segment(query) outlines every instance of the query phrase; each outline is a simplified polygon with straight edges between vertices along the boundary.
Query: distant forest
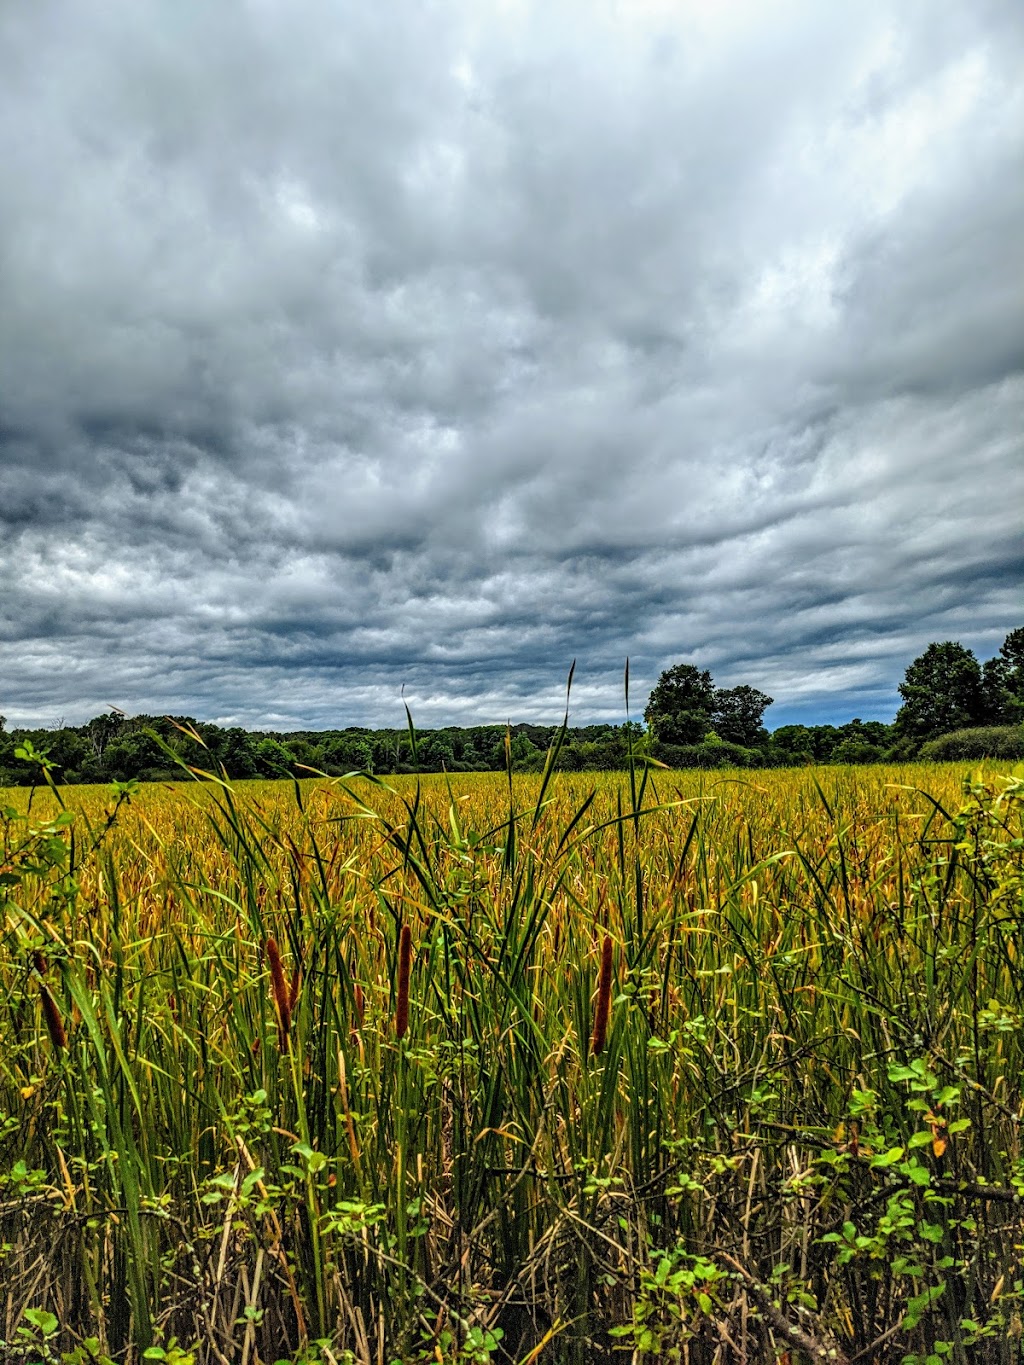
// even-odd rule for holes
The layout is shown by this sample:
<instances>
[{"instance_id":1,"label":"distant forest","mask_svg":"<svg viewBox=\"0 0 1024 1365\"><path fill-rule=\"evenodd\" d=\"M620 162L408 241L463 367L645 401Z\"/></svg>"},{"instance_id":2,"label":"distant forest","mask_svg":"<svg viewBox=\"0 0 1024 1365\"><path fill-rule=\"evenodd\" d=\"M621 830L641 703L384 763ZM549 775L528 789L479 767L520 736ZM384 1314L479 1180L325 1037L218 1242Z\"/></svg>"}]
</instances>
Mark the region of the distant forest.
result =
<instances>
[{"instance_id":1,"label":"distant forest","mask_svg":"<svg viewBox=\"0 0 1024 1365\"><path fill-rule=\"evenodd\" d=\"M983 664L958 642L933 643L908 668L899 689L903 702L892 724L854 719L842 725L786 725L769 732L761 721L773 699L752 686L716 689L710 673L685 662L662 673L644 710L644 721L569 727L556 762L562 771L614 770L647 759L672 768L783 767L813 764L853 764L920 759L1024 758L1024 627L1010 632L997 655ZM40 755L59 784L174 779L183 776L172 754L189 766L239 779L308 776L311 770L337 776L357 770L380 774L427 772L540 771L560 726L525 724L452 727L410 733L407 728L277 732L224 728L189 717L127 716L114 710L79 726L8 730L0 716L0 786L28 785L38 779Z\"/></svg>"}]
</instances>

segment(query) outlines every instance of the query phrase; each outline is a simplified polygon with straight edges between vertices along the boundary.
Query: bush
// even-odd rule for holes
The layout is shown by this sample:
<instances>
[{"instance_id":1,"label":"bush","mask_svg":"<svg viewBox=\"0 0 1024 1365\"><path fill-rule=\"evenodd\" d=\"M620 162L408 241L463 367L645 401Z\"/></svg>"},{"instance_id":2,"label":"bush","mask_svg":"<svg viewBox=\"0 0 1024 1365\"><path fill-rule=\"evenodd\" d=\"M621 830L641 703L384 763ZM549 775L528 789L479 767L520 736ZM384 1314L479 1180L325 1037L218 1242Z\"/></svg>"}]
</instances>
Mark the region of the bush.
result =
<instances>
[{"instance_id":1,"label":"bush","mask_svg":"<svg viewBox=\"0 0 1024 1365\"><path fill-rule=\"evenodd\" d=\"M829 762L840 764L861 764L880 763L885 759L885 751L879 746L863 740L854 738L848 738L840 742L832 752Z\"/></svg>"},{"instance_id":2,"label":"bush","mask_svg":"<svg viewBox=\"0 0 1024 1365\"><path fill-rule=\"evenodd\" d=\"M1018 760L1024 758L1024 728L1011 725L968 728L954 731L927 742L921 748L918 756L922 759L936 761L968 760L988 758Z\"/></svg>"},{"instance_id":3,"label":"bush","mask_svg":"<svg viewBox=\"0 0 1024 1365\"><path fill-rule=\"evenodd\" d=\"M654 746L654 757L671 768L680 769L700 769L739 768L757 766L762 760L762 755L749 749L717 739L713 741L692 745L677 745L658 743Z\"/></svg>"}]
</instances>

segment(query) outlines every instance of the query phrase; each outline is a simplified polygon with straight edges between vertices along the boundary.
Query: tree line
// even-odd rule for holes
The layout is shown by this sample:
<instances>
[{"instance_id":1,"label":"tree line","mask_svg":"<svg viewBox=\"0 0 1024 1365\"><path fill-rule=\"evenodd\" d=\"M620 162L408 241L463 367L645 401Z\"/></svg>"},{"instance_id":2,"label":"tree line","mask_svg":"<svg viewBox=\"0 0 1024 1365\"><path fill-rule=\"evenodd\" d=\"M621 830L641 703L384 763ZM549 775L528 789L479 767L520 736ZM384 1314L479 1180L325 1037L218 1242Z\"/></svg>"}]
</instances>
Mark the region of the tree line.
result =
<instances>
[{"instance_id":1,"label":"tree line","mask_svg":"<svg viewBox=\"0 0 1024 1365\"><path fill-rule=\"evenodd\" d=\"M645 713L651 755L678 767L741 766L817 763L860 763L921 758L1024 757L1020 728L1024 719L1024 627L1009 632L997 654L982 665L972 651L957 642L932 643L907 669L899 690L903 702L891 724L856 719L842 726L786 725L769 733L762 720L773 699L750 685L718 690L709 671L682 662L663 672L652 692Z\"/></svg>"},{"instance_id":2,"label":"tree line","mask_svg":"<svg viewBox=\"0 0 1024 1365\"><path fill-rule=\"evenodd\" d=\"M681 768L769 767L824 763L850 764L921 758L1024 757L1024 627L1009 633L996 656L982 663L958 642L933 643L911 663L899 688L902 703L892 723L854 719L842 725L786 725L769 732L762 720L773 698L749 684L717 689L710 672L689 663L675 664L662 673L646 704L643 726L636 722L570 727L559 750L558 767L565 772L623 769L632 757ZM169 779L182 775L174 760L235 779L301 776L313 771L337 775L359 770L381 774L440 771L540 771L560 727L528 724L449 727L410 734L409 730L354 727L322 731L275 732L225 728L189 717L126 716L112 711L79 726L8 730L0 716L0 787L34 782L39 770L33 754L46 753L58 780L66 784Z\"/></svg>"}]
</instances>

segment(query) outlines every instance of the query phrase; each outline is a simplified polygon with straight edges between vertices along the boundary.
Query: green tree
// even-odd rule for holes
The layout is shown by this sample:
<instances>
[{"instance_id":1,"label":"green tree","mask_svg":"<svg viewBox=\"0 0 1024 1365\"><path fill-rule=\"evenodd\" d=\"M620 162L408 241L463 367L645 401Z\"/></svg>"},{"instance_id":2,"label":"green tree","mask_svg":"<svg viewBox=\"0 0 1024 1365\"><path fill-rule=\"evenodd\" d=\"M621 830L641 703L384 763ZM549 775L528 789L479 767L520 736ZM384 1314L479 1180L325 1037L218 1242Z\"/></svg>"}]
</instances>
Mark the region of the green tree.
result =
<instances>
[{"instance_id":1,"label":"green tree","mask_svg":"<svg viewBox=\"0 0 1024 1365\"><path fill-rule=\"evenodd\" d=\"M418 742L418 758L421 771L432 771L451 770L455 761L455 754L453 741L450 735L442 731L428 733Z\"/></svg>"},{"instance_id":2,"label":"green tree","mask_svg":"<svg viewBox=\"0 0 1024 1365\"><path fill-rule=\"evenodd\" d=\"M985 703L983 694L981 668L973 652L957 642L932 643L908 668L899 689L903 702L894 722L895 734L918 744L948 732L978 725L984 717Z\"/></svg>"},{"instance_id":3,"label":"green tree","mask_svg":"<svg viewBox=\"0 0 1024 1365\"><path fill-rule=\"evenodd\" d=\"M997 655L984 664L982 676L982 689L984 697L984 720L989 724L1014 724L1024 721L1024 628L1018 628L1007 635Z\"/></svg>"},{"instance_id":4,"label":"green tree","mask_svg":"<svg viewBox=\"0 0 1024 1365\"><path fill-rule=\"evenodd\" d=\"M511 755L513 770L518 771L532 771L537 770L542 766L544 755L532 742L529 735L524 729L517 733L513 733L511 741Z\"/></svg>"},{"instance_id":5,"label":"green tree","mask_svg":"<svg viewBox=\"0 0 1024 1365\"><path fill-rule=\"evenodd\" d=\"M659 744L684 745L699 743L711 728L716 695L711 673L706 670L698 670L694 665L680 663L663 672L651 693L643 716Z\"/></svg>"},{"instance_id":6,"label":"green tree","mask_svg":"<svg viewBox=\"0 0 1024 1365\"><path fill-rule=\"evenodd\" d=\"M235 779L249 778L258 776L260 771L255 744L252 737L240 727L232 727L224 731L218 757L230 778Z\"/></svg>"},{"instance_id":7,"label":"green tree","mask_svg":"<svg viewBox=\"0 0 1024 1365\"><path fill-rule=\"evenodd\" d=\"M282 778L291 776L294 760L293 753L277 740L268 736L258 741L254 747L255 761L259 775L271 778Z\"/></svg>"},{"instance_id":8,"label":"green tree","mask_svg":"<svg viewBox=\"0 0 1024 1365\"><path fill-rule=\"evenodd\" d=\"M93 751L94 758L99 762L103 762L106 749L109 743L129 729L123 713L110 711L89 721L83 729Z\"/></svg>"},{"instance_id":9,"label":"green tree","mask_svg":"<svg viewBox=\"0 0 1024 1365\"><path fill-rule=\"evenodd\" d=\"M373 772L374 768L374 752L371 739L367 734L333 734L324 745L325 769L333 774L338 775L358 770Z\"/></svg>"},{"instance_id":10,"label":"green tree","mask_svg":"<svg viewBox=\"0 0 1024 1365\"><path fill-rule=\"evenodd\" d=\"M883 750L890 744L892 739L891 726L883 722L877 721L863 721L856 717L841 728L842 742L850 740L868 744Z\"/></svg>"},{"instance_id":11,"label":"green tree","mask_svg":"<svg viewBox=\"0 0 1024 1365\"><path fill-rule=\"evenodd\" d=\"M47 752L62 781L68 780L69 774L75 774L91 757L92 751L88 740L75 729L68 727L63 727L54 731L47 745Z\"/></svg>"},{"instance_id":12,"label":"green tree","mask_svg":"<svg viewBox=\"0 0 1024 1365\"><path fill-rule=\"evenodd\" d=\"M778 728L770 734L770 744L774 761L787 766L792 766L812 763L815 758L812 735L808 727L798 724L790 724Z\"/></svg>"},{"instance_id":13,"label":"green tree","mask_svg":"<svg viewBox=\"0 0 1024 1365\"><path fill-rule=\"evenodd\" d=\"M103 770L108 777L117 780L144 779L149 773L164 773L171 765L157 743L140 729L123 729L114 740L105 745L102 760Z\"/></svg>"},{"instance_id":14,"label":"green tree","mask_svg":"<svg viewBox=\"0 0 1024 1365\"><path fill-rule=\"evenodd\" d=\"M832 751L830 761L839 764L864 764L881 762L885 755L884 749L861 738L851 736L840 741Z\"/></svg>"},{"instance_id":15,"label":"green tree","mask_svg":"<svg viewBox=\"0 0 1024 1365\"><path fill-rule=\"evenodd\" d=\"M1024 626L1010 632L1006 637L999 652L1008 672L1008 682L1015 694L1024 697Z\"/></svg>"},{"instance_id":16,"label":"green tree","mask_svg":"<svg viewBox=\"0 0 1024 1365\"><path fill-rule=\"evenodd\" d=\"M729 689L718 689L714 695L714 707L711 718L715 733L724 741L747 748L758 748L768 741L768 734L762 723L765 710L773 703L773 698L749 685L742 685Z\"/></svg>"}]
</instances>

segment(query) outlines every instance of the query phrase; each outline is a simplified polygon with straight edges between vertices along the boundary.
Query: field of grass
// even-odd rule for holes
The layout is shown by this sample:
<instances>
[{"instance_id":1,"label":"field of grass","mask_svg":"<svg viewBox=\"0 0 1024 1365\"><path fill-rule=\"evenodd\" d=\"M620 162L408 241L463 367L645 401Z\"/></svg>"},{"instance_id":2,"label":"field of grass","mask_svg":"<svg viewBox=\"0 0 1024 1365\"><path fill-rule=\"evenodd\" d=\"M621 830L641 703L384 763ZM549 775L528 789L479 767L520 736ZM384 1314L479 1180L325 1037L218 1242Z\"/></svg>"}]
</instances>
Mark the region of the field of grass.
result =
<instances>
[{"instance_id":1,"label":"field of grass","mask_svg":"<svg viewBox=\"0 0 1024 1365\"><path fill-rule=\"evenodd\" d=\"M89 787L54 793L6 792L0 896L0 1361L248 1365L299 1362L582 1365L586 1362L1016 1362L1022 1359L1024 900L1023 777L950 765L729 774L416 778L144 787L128 797Z\"/></svg>"}]
</instances>

